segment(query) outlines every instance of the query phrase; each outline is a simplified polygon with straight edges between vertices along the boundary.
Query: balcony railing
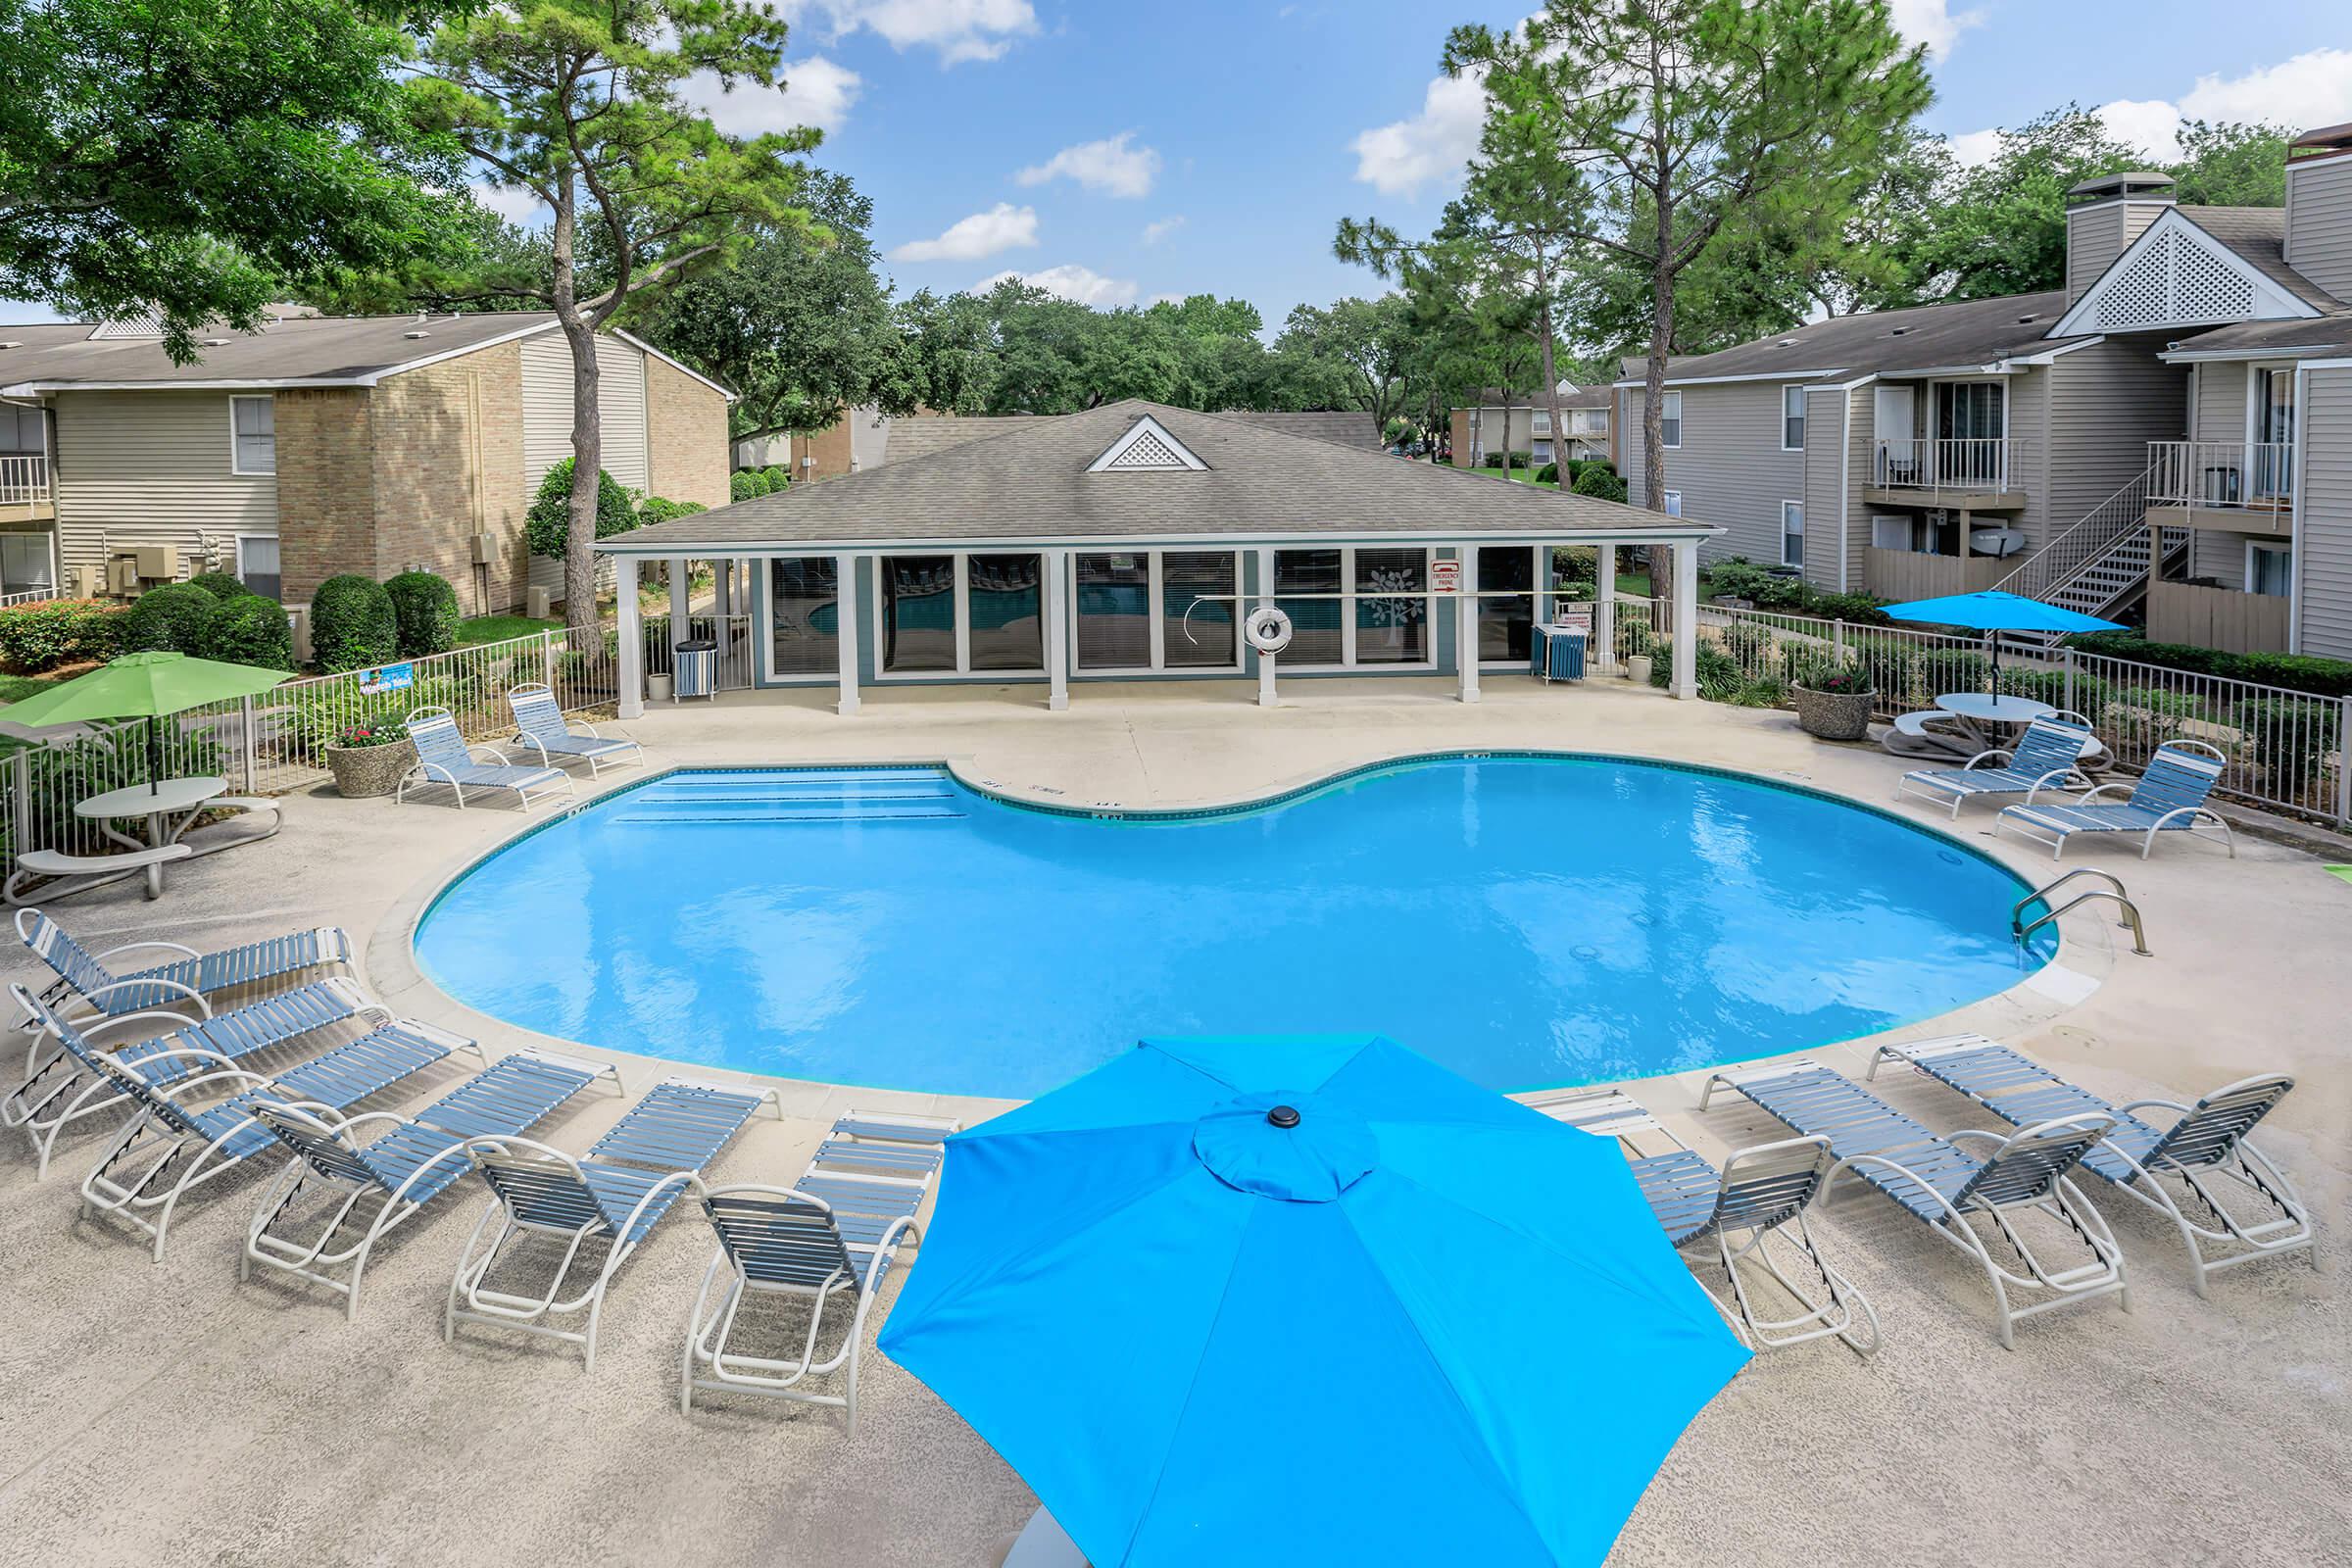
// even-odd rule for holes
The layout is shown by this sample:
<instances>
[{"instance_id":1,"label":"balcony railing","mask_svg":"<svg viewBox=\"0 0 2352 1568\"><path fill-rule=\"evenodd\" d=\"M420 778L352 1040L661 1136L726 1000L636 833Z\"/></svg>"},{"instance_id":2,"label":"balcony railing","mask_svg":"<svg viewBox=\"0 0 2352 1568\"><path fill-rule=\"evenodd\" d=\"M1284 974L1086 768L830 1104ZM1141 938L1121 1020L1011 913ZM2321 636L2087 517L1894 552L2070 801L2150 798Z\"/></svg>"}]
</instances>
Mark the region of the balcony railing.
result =
<instances>
[{"instance_id":1,"label":"balcony railing","mask_svg":"<svg viewBox=\"0 0 2352 1568\"><path fill-rule=\"evenodd\" d=\"M2149 502L2158 505L2280 513L2290 510L2293 473L2293 448L2285 443L2206 442L2176 441L2148 443L2151 472Z\"/></svg>"},{"instance_id":2,"label":"balcony railing","mask_svg":"<svg viewBox=\"0 0 2352 1568\"><path fill-rule=\"evenodd\" d=\"M1933 491L2006 492L2009 487L2009 441L2005 438L1884 438L1876 441L1876 488Z\"/></svg>"},{"instance_id":3,"label":"balcony railing","mask_svg":"<svg viewBox=\"0 0 2352 1568\"><path fill-rule=\"evenodd\" d=\"M0 505L47 504L52 498L49 470L45 455L0 455Z\"/></svg>"}]
</instances>

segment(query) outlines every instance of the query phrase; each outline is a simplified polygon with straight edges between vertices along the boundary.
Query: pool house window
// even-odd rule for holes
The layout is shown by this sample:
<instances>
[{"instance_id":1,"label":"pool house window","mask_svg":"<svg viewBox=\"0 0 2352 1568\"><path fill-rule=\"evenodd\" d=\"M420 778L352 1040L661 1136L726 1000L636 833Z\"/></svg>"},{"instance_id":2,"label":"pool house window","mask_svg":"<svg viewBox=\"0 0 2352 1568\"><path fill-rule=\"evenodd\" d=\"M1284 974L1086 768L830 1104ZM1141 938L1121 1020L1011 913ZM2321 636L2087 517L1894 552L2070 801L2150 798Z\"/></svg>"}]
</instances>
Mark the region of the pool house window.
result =
<instances>
[{"instance_id":1,"label":"pool house window","mask_svg":"<svg viewBox=\"0 0 2352 1568\"><path fill-rule=\"evenodd\" d=\"M837 557L823 556L773 560L769 564L769 673L771 678L788 679L800 676L833 678L838 670L840 596Z\"/></svg>"},{"instance_id":2,"label":"pool house window","mask_svg":"<svg viewBox=\"0 0 2352 1568\"><path fill-rule=\"evenodd\" d=\"M1276 551L1274 599L1292 619L1295 637L1281 659L1289 668L1339 668L1427 665L1431 661L1430 552L1426 549L1364 548Z\"/></svg>"},{"instance_id":3,"label":"pool house window","mask_svg":"<svg viewBox=\"0 0 2352 1568\"><path fill-rule=\"evenodd\" d=\"M1036 553L958 552L930 555L882 556L876 562L875 601L880 675L1044 674L1042 558Z\"/></svg>"},{"instance_id":4,"label":"pool house window","mask_svg":"<svg viewBox=\"0 0 2352 1568\"><path fill-rule=\"evenodd\" d=\"M1241 664L1233 597L1240 591L1237 556L1231 551L1077 552L1073 557L1075 668L1082 673L1238 669Z\"/></svg>"}]
</instances>

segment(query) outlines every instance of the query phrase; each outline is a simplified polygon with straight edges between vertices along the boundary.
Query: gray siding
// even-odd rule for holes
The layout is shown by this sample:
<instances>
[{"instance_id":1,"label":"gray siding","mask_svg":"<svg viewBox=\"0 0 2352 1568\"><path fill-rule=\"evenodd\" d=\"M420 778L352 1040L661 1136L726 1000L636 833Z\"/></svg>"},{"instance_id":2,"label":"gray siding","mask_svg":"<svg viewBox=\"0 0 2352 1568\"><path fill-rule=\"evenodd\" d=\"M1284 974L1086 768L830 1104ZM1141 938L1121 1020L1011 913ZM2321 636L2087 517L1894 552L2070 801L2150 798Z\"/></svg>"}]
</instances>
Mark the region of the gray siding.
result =
<instances>
[{"instance_id":1,"label":"gray siding","mask_svg":"<svg viewBox=\"0 0 2352 1568\"><path fill-rule=\"evenodd\" d=\"M2186 420L2185 373L2156 359L2162 339L2139 335L2112 338L2058 357L2048 368L2050 401L2046 532L2034 539L2036 545L2073 526L2146 469L2148 441L2177 439Z\"/></svg>"},{"instance_id":2,"label":"gray siding","mask_svg":"<svg viewBox=\"0 0 2352 1568\"><path fill-rule=\"evenodd\" d=\"M1708 562L1736 555L1763 564L1780 560L1781 502L1806 497L1806 452L1782 452L1782 382L1748 382L1674 388L1683 394L1682 445L1665 453L1665 488L1681 492L1683 516L1725 527L1726 533L1702 546L1701 559ZM1633 505L1646 505L1641 451L1642 391L1628 389L1623 465Z\"/></svg>"},{"instance_id":3,"label":"gray siding","mask_svg":"<svg viewBox=\"0 0 2352 1568\"><path fill-rule=\"evenodd\" d=\"M55 397L59 555L64 567L104 563L111 556L139 545L170 545L181 551L181 576L217 567L233 570L237 531L273 532L277 522L275 476L232 474L229 393L187 391L94 391L63 393Z\"/></svg>"},{"instance_id":4,"label":"gray siding","mask_svg":"<svg viewBox=\"0 0 2352 1568\"><path fill-rule=\"evenodd\" d=\"M2070 304L2076 302L2125 248L2124 208L2118 202L2071 210L2067 216L2067 297Z\"/></svg>"},{"instance_id":5,"label":"gray siding","mask_svg":"<svg viewBox=\"0 0 2352 1568\"><path fill-rule=\"evenodd\" d=\"M1863 591L1865 551L1871 539L1870 516L1860 495L1872 471L1873 440L1872 388L1866 385L1849 392L1819 390L1807 394L1807 447L1804 466L1807 529L1805 575L1810 584L1826 592Z\"/></svg>"},{"instance_id":6,"label":"gray siding","mask_svg":"<svg viewBox=\"0 0 2352 1568\"><path fill-rule=\"evenodd\" d=\"M2299 605L2299 653L2352 660L2352 368L2311 370L2307 375L2300 552L2293 567Z\"/></svg>"},{"instance_id":7,"label":"gray siding","mask_svg":"<svg viewBox=\"0 0 2352 1568\"><path fill-rule=\"evenodd\" d=\"M2241 442L2246 435L2248 366L2235 363L2203 363L2196 367L2189 412L2192 441ZM2241 590L2244 581L2245 536L2218 529L2197 529L2191 541L2189 570L2190 576L2214 578L2223 587Z\"/></svg>"},{"instance_id":8,"label":"gray siding","mask_svg":"<svg viewBox=\"0 0 2352 1568\"><path fill-rule=\"evenodd\" d=\"M2288 165L2285 258L2291 267L2315 283L2340 298L2352 298L2352 155L2294 162Z\"/></svg>"}]
</instances>

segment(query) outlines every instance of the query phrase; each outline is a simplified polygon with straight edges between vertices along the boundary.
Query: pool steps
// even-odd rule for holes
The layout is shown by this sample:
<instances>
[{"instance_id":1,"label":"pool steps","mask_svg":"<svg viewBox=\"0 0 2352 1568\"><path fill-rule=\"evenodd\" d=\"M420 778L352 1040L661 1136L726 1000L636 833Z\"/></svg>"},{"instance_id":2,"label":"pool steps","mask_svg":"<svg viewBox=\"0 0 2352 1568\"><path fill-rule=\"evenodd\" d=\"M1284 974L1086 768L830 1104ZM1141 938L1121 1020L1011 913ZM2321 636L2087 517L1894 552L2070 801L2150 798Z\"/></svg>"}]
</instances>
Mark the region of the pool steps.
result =
<instances>
[{"instance_id":1,"label":"pool steps","mask_svg":"<svg viewBox=\"0 0 2352 1568\"><path fill-rule=\"evenodd\" d=\"M622 823L679 825L827 823L960 819L966 815L961 795L944 769L901 768L815 768L766 771L749 770L678 775L631 793L618 820Z\"/></svg>"}]
</instances>

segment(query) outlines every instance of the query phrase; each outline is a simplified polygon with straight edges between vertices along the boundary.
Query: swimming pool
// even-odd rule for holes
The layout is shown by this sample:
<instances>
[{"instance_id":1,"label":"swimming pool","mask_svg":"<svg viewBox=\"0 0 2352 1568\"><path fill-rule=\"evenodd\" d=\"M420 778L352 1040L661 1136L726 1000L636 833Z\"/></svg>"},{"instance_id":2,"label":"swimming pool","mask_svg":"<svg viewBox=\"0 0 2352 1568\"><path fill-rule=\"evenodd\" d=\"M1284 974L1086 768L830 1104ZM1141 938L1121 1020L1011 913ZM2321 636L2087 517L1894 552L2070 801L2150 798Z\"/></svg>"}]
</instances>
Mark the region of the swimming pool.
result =
<instances>
[{"instance_id":1,"label":"swimming pool","mask_svg":"<svg viewBox=\"0 0 2352 1568\"><path fill-rule=\"evenodd\" d=\"M2008 912L2027 888L1992 861L1888 815L1736 774L1603 758L1471 755L1386 763L1245 811L1106 819L1027 808L973 790L937 768L673 771L548 823L483 860L436 899L416 934L420 967L446 992L477 1009L549 1035L679 1060L851 1084L996 1097L1041 1094L1155 1033L1384 1032L1490 1088L1518 1090L1640 1076L1807 1048L1936 1014L2005 989L2049 956L2013 944Z\"/></svg>"}]
</instances>

